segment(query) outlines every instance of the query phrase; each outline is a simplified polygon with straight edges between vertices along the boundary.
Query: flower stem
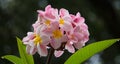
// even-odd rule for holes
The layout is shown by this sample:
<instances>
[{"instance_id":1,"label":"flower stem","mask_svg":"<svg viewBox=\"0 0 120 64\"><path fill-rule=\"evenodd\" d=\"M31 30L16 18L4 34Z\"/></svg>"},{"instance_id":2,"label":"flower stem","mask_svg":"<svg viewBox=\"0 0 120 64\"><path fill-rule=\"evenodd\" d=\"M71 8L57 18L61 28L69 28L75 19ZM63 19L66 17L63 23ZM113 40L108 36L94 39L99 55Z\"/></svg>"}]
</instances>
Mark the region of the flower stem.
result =
<instances>
[{"instance_id":1,"label":"flower stem","mask_svg":"<svg viewBox=\"0 0 120 64\"><path fill-rule=\"evenodd\" d=\"M51 52L49 52L46 64L51 64L51 60L54 53L54 50L51 46L50 51Z\"/></svg>"}]
</instances>

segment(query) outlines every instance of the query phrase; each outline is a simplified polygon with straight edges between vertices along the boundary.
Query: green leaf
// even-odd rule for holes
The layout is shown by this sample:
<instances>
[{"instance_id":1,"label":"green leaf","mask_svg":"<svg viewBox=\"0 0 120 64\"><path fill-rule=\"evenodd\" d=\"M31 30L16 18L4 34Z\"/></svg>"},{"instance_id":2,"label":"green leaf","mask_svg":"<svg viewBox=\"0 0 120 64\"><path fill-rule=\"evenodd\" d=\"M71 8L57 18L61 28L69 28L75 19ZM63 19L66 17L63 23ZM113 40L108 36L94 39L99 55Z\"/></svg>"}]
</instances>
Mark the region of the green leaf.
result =
<instances>
[{"instance_id":1,"label":"green leaf","mask_svg":"<svg viewBox=\"0 0 120 64\"><path fill-rule=\"evenodd\" d=\"M120 39L109 39L111 40L106 40L93 43L82 48L72 55L65 63L66 64L80 64L91 57L92 56L97 53L100 52L109 47L116 42L120 40Z\"/></svg>"},{"instance_id":2,"label":"green leaf","mask_svg":"<svg viewBox=\"0 0 120 64\"><path fill-rule=\"evenodd\" d=\"M12 55L5 55L7 56L2 56L3 59L6 59L10 61L15 64L23 64L20 58L16 56Z\"/></svg>"},{"instance_id":3,"label":"green leaf","mask_svg":"<svg viewBox=\"0 0 120 64\"><path fill-rule=\"evenodd\" d=\"M18 37L17 39L18 47L20 55L21 58L24 63L25 64L34 64L33 56L26 53L26 49L25 44L24 46L22 42Z\"/></svg>"}]
</instances>

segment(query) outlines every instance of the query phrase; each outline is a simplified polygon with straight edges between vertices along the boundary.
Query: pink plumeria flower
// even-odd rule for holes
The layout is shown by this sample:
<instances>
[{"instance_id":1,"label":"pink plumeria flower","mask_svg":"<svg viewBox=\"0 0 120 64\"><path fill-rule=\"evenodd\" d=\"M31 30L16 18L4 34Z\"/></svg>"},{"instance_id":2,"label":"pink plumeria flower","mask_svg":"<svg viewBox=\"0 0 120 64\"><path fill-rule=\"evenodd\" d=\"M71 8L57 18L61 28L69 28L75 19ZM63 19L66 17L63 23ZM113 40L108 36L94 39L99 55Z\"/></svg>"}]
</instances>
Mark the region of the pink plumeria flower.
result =
<instances>
[{"instance_id":1,"label":"pink plumeria flower","mask_svg":"<svg viewBox=\"0 0 120 64\"><path fill-rule=\"evenodd\" d=\"M67 36L65 35L64 34L62 30L60 29L59 28L59 24L60 23L56 22L52 24L51 27L51 40L52 38L50 45L51 43L51 45L54 49L58 49L61 45L62 43L67 41Z\"/></svg>"},{"instance_id":2,"label":"pink plumeria flower","mask_svg":"<svg viewBox=\"0 0 120 64\"><path fill-rule=\"evenodd\" d=\"M39 17L41 17L40 23L41 22L42 22L47 25L49 25L53 22L57 21L57 20L59 17L58 13L58 9L55 9L50 6L52 5L48 5L45 9L45 11L39 10L38 9Z\"/></svg>"},{"instance_id":3,"label":"pink plumeria flower","mask_svg":"<svg viewBox=\"0 0 120 64\"><path fill-rule=\"evenodd\" d=\"M51 40L50 45L53 46L51 47L55 49L54 55L56 56L54 57L60 57L64 52L64 50L63 49L59 50L61 46L61 44L65 43L66 41L67 43L68 37L67 39L67 35L65 35L61 29L59 27L59 23L57 22L55 22L51 24L50 28L51 30L50 29L49 34L45 29L44 31L47 35L51 37Z\"/></svg>"},{"instance_id":4,"label":"pink plumeria flower","mask_svg":"<svg viewBox=\"0 0 120 64\"><path fill-rule=\"evenodd\" d=\"M45 9L45 11L39 10L38 11L39 15L38 13L38 21L34 24L33 25L33 26L35 30L37 26L41 24L44 24L44 29L45 27L44 32L45 33L48 35L52 32L51 30L51 26L54 22L58 21L58 16L59 18L58 11L58 10L51 7L51 5L48 5Z\"/></svg>"},{"instance_id":5,"label":"pink plumeria flower","mask_svg":"<svg viewBox=\"0 0 120 64\"><path fill-rule=\"evenodd\" d=\"M79 26L74 29L74 36L77 37L78 41L79 42L74 43L74 46L78 49L82 48L81 47L85 45L85 44L89 39L89 34L87 25L84 23L83 24Z\"/></svg>"},{"instance_id":6,"label":"pink plumeria flower","mask_svg":"<svg viewBox=\"0 0 120 64\"><path fill-rule=\"evenodd\" d=\"M68 10L62 8L61 10L60 8L60 14L59 12L60 16L59 21L61 29L65 31L69 31L73 29L71 28L73 28L71 23L72 21L72 19L69 14Z\"/></svg>"},{"instance_id":7,"label":"pink plumeria flower","mask_svg":"<svg viewBox=\"0 0 120 64\"><path fill-rule=\"evenodd\" d=\"M72 25L74 25L74 27L82 24L86 21L85 20L83 17L82 18L79 12L75 15L77 16L71 14L72 21L73 19Z\"/></svg>"},{"instance_id":8,"label":"pink plumeria flower","mask_svg":"<svg viewBox=\"0 0 120 64\"><path fill-rule=\"evenodd\" d=\"M38 27L37 31L35 32L37 33L32 32L28 32L27 36L23 38L24 45L25 44L28 46L26 47L27 53L32 54L36 53L37 52L38 52L40 56L47 56L48 52L47 50L47 46L49 43L50 39L47 35L43 34L39 31L42 27Z\"/></svg>"},{"instance_id":9,"label":"pink plumeria flower","mask_svg":"<svg viewBox=\"0 0 120 64\"><path fill-rule=\"evenodd\" d=\"M69 52L74 53L75 51L74 47L77 49L80 49L83 46L85 45L86 42L89 40L89 32L88 32L88 28L87 25L84 22L85 21L83 17L81 17L79 12L76 14L76 16L75 15L71 15L72 18L74 20L72 21L73 30L70 31L68 35L69 41L67 43L65 47L65 49L67 49ZM73 47L73 46L75 46Z\"/></svg>"},{"instance_id":10,"label":"pink plumeria flower","mask_svg":"<svg viewBox=\"0 0 120 64\"><path fill-rule=\"evenodd\" d=\"M74 44L75 48L80 49L83 45L84 47L85 43L89 40L89 36L88 27L84 22L86 20L82 17L81 16L79 12L75 15L77 16L71 15L71 16L73 20L72 24L74 25L74 30L72 32L72 36L73 40L75 43Z\"/></svg>"}]
</instances>

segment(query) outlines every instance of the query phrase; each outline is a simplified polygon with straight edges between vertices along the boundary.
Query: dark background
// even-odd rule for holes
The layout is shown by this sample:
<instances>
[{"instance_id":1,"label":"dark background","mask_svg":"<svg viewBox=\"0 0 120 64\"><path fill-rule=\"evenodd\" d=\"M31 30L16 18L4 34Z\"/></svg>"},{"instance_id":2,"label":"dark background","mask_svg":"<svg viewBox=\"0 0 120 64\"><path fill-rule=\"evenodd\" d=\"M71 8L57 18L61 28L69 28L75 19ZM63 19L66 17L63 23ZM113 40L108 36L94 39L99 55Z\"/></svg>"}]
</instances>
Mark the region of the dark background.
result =
<instances>
[{"instance_id":1,"label":"dark background","mask_svg":"<svg viewBox=\"0 0 120 64\"><path fill-rule=\"evenodd\" d=\"M68 9L71 14L75 14L78 12L80 12L83 17L85 17L86 21L85 21L88 26L89 26L90 38L89 42L87 44L91 43L92 42L108 39L116 38L120 38L120 0L0 0L0 57L4 55L8 55L9 54L19 56L19 55L17 47L16 36L22 39L25 36L28 31L32 31L32 23L34 23L37 19L37 14L36 10L40 9L43 10L44 10L45 6L49 5L48 4L52 5L52 7L60 9L60 8L64 8ZM120 64L120 42L119 42L117 43L116 43L102 52L94 56L90 59L83 63L84 64ZM62 57L58 58L52 58L52 64L63 64L65 61L71 54L66 51ZM34 56L35 64L44 64L46 60L46 58L40 58L38 54L36 53ZM0 64L12 64L12 63L6 60L0 59Z\"/></svg>"}]
</instances>

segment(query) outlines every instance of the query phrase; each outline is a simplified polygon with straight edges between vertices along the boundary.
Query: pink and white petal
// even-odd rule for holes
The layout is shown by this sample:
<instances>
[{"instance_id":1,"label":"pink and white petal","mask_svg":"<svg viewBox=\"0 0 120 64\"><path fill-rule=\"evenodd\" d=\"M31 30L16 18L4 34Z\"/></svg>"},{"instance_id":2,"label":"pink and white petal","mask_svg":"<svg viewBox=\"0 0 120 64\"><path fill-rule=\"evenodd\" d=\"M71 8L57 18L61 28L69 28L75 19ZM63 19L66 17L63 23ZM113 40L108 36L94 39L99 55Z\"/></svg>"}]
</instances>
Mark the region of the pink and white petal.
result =
<instances>
[{"instance_id":1,"label":"pink and white petal","mask_svg":"<svg viewBox=\"0 0 120 64\"><path fill-rule=\"evenodd\" d=\"M76 16L72 14L70 14L71 19L74 20Z\"/></svg>"},{"instance_id":2,"label":"pink and white petal","mask_svg":"<svg viewBox=\"0 0 120 64\"><path fill-rule=\"evenodd\" d=\"M54 49L58 49L57 48L54 41L52 40L51 40L50 44Z\"/></svg>"},{"instance_id":3,"label":"pink and white petal","mask_svg":"<svg viewBox=\"0 0 120 64\"><path fill-rule=\"evenodd\" d=\"M52 22L50 26L51 26L51 30L53 31L59 29L59 23L57 22Z\"/></svg>"},{"instance_id":4,"label":"pink and white petal","mask_svg":"<svg viewBox=\"0 0 120 64\"><path fill-rule=\"evenodd\" d=\"M30 35L28 36L35 34L32 32L28 32L27 35Z\"/></svg>"},{"instance_id":5,"label":"pink and white petal","mask_svg":"<svg viewBox=\"0 0 120 64\"><path fill-rule=\"evenodd\" d=\"M68 10L62 8L61 10L60 8L60 15L61 17L65 17L65 16L69 15L69 14Z\"/></svg>"},{"instance_id":6,"label":"pink and white petal","mask_svg":"<svg viewBox=\"0 0 120 64\"><path fill-rule=\"evenodd\" d=\"M37 48L34 48L33 52L32 50L32 55L33 55L37 52Z\"/></svg>"},{"instance_id":7,"label":"pink and white petal","mask_svg":"<svg viewBox=\"0 0 120 64\"><path fill-rule=\"evenodd\" d=\"M55 38L55 46L56 44L55 48L59 48L60 47L62 43L61 38Z\"/></svg>"},{"instance_id":8,"label":"pink and white petal","mask_svg":"<svg viewBox=\"0 0 120 64\"><path fill-rule=\"evenodd\" d=\"M77 32L81 31L80 30L80 26L76 26L74 29L74 33Z\"/></svg>"},{"instance_id":9,"label":"pink and white petal","mask_svg":"<svg viewBox=\"0 0 120 64\"><path fill-rule=\"evenodd\" d=\"M26 41L23 41L23 45L24 44L26 45L30 43Z\"/></svg>"},{"instance_id":10,"label":"pink and white petal","mask_svg":"<svg viewBox=\"0 0 120 64\"><path fill-rule=\"evenodd\" d=\"M24 44L28 44L29 39L30 40L28 37L24 37L22 41L23 41Z\"/></svg>"},{"instance_id":11,"label":"pink and white petal","mask_svg":"<svg viewBox=\"0 0 120 64\"><path fill-rule=\"evenodd\" d=\"M63 35L61 39L61 42L67 42L68 40L68 39L67 35Z\"/></svg>"},{"instance_id":12,"label":"pink and white petal","mask_svg":"<svg viewBox=\"0 0 120 64\"><path fill-rule=\"evenodd\" d=\"M71 15L67 15L64 17L61 18L64 19L65 22L72 22L74 20L69 16Z\"/></svg>"},{"instance_id":13,"label":"pink and white petal","mask_svg":"<svg viewBox=\"0 0 120 64\"><path fill-rule=\"evenodd\" d=\"M36 29L36 33L37 35L44 34L44 30L48 27L46 25L43 24L39 25Z\"/></svg>"},{"instance_id":14,"label":"pink and white petal","mask_svg":"<svg viewBox=\"0 0 120 64\"><path fill-rule=\"evenodd\" d=\"M79 11L76 15L76 17L81 17L81 13L80 15Z\"/></svg>"},{"instance_id":15,"label":"pink and white petal","mask_svg":"<svg viewBox=\"0 0 120 64\"><path fill-rule=\"evenodd\" d=\"M58 20L59 20L59 18L58 9L54 9L54 13L51 13L56 17L55 21Z\"/></svg>"},{"instance_id":16,"label":"pink and white petal","mask_svg":"<svg viewBox=\"0 0 120 64\"><path fill-rule=\"evenodd\" d=\"M41 31L42 26L41 25L37 27L36 30L36 34L39 35Z\"/></svg>"},{"instance_id":17,"label":"pink and white petal","mask_svg":"<svg viewBox=\"0 0 120 64\"><path fill-rule=\"evenodd\" d=\"M28 42L28 41L33 39L34 37L34 33L32 32L28 32L26 37L24 37L22 41L24 42Z\"/></svg>"},{"instance_id":18,"label":"pink and white petal","mask_svg":"<svg viewBox=\"0 0 120 64\"><path fill-rule=\"evenodd\" d=\"M33 32L28 32L28 36L30 39L30 40L34 39L35 36Z\"/></svg>"},{"instance_id":19,"label":"pink and white petal","mask_svg":"<svg viewBox=\"0 0 120 64\"><path fill-rule=\"evenodd\" d=\"M78 42L78 38L74 35L73 36L70 40L70 41L75 43Z\"/></svg>"},{"instance_id":20,"label":"pink and white petal","mask_svg":"<svg viewBox=\"0 0 120 64\"><path fill-rule=\"evenodd\" d=\"M70 22L66 22L62 25L60 25L61 29L67 31L71 31L73 28L71 23Z\"/></svg>"},{"instance_id":21,"label":"pink and white petal","mask_svg":"<svg viewBox=\"0 0 120 64\"><path fill-rule=\"evenodd\" d=\"M79 13L77 13L76 16L72 16L73 22L76 26L81 25L85 22L85 19L79 15L81 14Z\"/></svg>"},{"instance_id":22,"label":"pink and white petal","mask_svg":"<svg viewBox=\"0 0 120 64\"><path fill-rule=\"evenodd\" d=\"M55 57L60 57L64 52L65 51L61 51L59 50L58 52L56 49L54 53Z\"/></svg>"},{"instance_id":23,"label":"pink and white petal","mask_svg":"<svg viewBox=\"0 0 120 64\"><path fill-rule=\"evenodd\" d=\"M86 20L82 17L81 16L79 12L78 12L75 17L74 20L77 19L79 20L77 21L83 22Z\"/></svg>"},{"instance_id":24,"label":"pink and white petal","mask_svg":"<svg viewBox=\"0 0 120 64\"><path fill-rule=\"evenodd\" d=\"M32 47L28 45L27 44L26 49L27 53L32 55L36 53L37 49L34 47Z\"/></svg>"},{"instance_id":25,"label":"pink and white petal","mask_svg":"<svg viewBox=\"0 0 120 64\"><path fill-rule=\"evenodd\" d=\"M82 40L84 38L84 34L77 32L74 33L75 37L79 40Z\"/></svg>"},{"instance_id":26,"label":"pink and white petal","mask_svg":"<svg viewBox=\"0 0 120 64\"><path fill-rule=\"evenodd\" d=\"M52 13L49 13L53 11L47 11L49 12L46 12L44 17L50 20L56 19L55 18L54 14L53 16Z\"/></svg>"},{"instance_id":27,"label":"pink and white petal","mask_svg":"<svg viewBox=\"0 0 120 64\"><path fill-rule=\"evenodd\" d=\"M79 21L80 23L78 24L81 24L85 22L85 19L82 17L80 17Z\"/></svg>"},{"instance_id":28,"label":"pink and white petal","mask_svg":"<svg viewBox=\"0 0 120 64\"><path fill-rule=\"evenodd\" d=\"M51 36L53 32L54 31L50 28L46 28L42 31L45 35L50 36Z\"/></svg>"},{"instance_id":29,"label":"pink and white petal","mask_svg":"<svg viewBox=\"0 0 120 64\"><path fill-rule=\"evenodd\" d=\"M59 9L53 9L51 13L55 18L52 20L55 21L59 19L58 10Z\"/></svg>"},{"instance_id":30,"label":"pink and white petal","mask_svg":"<svg viewBox=\"0 0 120 64\"><path fill-rule=\"evenodd\" d=\"M47 35L42 35L41 33L42 43L44 45L48 45L50 41L50 37Z\"/></svg>"},{"instance_id":31,"label":"pink and white petal","mask_svg":"<svg viewBox=\"0 0 120 64\"><path fill-rule=\"evenodd\" d=\"M84 38L84 42L87 42L89 39L89 35L85 35Z\"/></svg>"},{"instance_id":32,"label":"pink and white petal","mask_svg":"<svg viewBox=\"0 0 120 64\"><path fill-rule=\"evenodd\" d=\"M58 49L61 45L62 41L61 43L61 39L52 39L51 43L50 41L51 46L55 49Z\"/></svg>"},{"instance_id":33,"label":"pink and white petal","mask_svg":"<svg viewBox=\"0 0 120 64\"><path fill-rule=\"evenodd\" d=\"M69 52L74 53L75 51L74 47L73 46L73 45L68 42L65 46L65 50L66 48Z\"/></svg>"},{"instance_id":34,"label":"pink and white petal","mask_svg":"<svg viewBox=\"0 0 120 64\"><path fill-rule=\"evenodd\" d=\"M40 22L36 21L36 23L32 24L34 31L35 33L37 28L38 27L42 24Z\"/></svg>"},{"instance_id":35,"label":"pink and white petal","mask_svg":"<svg viewBox=\"0 0 120 64\"><path fill-rule=\"evenodd\" d=\"M85 42L79 41L81 42L74 43L75 48L78 49L82 48L85 44L83 43Z\"/></svg>"},{"instance_id":36,"label":"pink and white petal","mask_svg":"<svg viewBox=\"0 0 120 64\"><path fill-rule=\"evenodd\" d=\"M44 17L45 12L41 10L37 10L39 18L40 17Z\"/></svg>"},{"instance_id":37,"label":"pink and white petal","mask_svg":"<svg viewBox=\"0 0 120 64\"><path fill-rule=\"evenodd\" d=\"M49 10L50 8L51 10L51 5L47 5L49 6L46 6L45 11Z\"/></svg>"},{"instance_id":38,"label":"pink and white petal","mask_svg":"<svg viewBox=\"0 0 120 64\"><path fill-rule=\"evenodd\" d=\"M81 25L80 26L82 30L88 30L88 26L84 23Z\"/></svg>"},{"instance_id":39,"label":"pink and white petal","mask_svg":"<svg viewBox=\"0 0 120 64\"><path fill-rule=\"evenodd\" d=\"M56 15L55 17L56 13L58 16L58 10L53 8L52 9L50 5L48 5L45 10L45 15L43 16L47 19L51 20L55 20L56 19Z\"/></svg>"},{"instance_id":40,"label":"pink and white petal","mask_svg":"<svg viewBox=\"0 0 120 64\"><path fill-rule=\"evenodd\" d=\"M29 53L33 55L34 54L36 53L37 49L36 50L35 46L31 46L30 51Z\"/></svg>"},{"instance_id":41,"label":"pink and white petal","mask_svg":"<svg viewBox=\"0 0 120 64\"><path fill-rule=\"evenodd\" d=\"M34 47L35 45L33 40L30 40L28 45Z\"/></svg>"},{"instance_id":42,"label":"pink and white petal","mask_svg":"<svg viewBox=\"0 0 120 64\"><path fill-rule=\"evenodd\" d=\"M79 18L75 18L74 21L74 22L76 26L83 24L85 20L83 17L77 17Z\"/></svg>"},{"instance_id":43,"label":"pink and white petal","mask_svg":"<svg viewBox=\"0 0 120 64\"><path fill-rule=\"evenodd\" d=\"M37 47L38 54L41 56L47 56L48 54L47 47L44 45L42 45L38 44Z\"/></svg>"}]
</instances>

